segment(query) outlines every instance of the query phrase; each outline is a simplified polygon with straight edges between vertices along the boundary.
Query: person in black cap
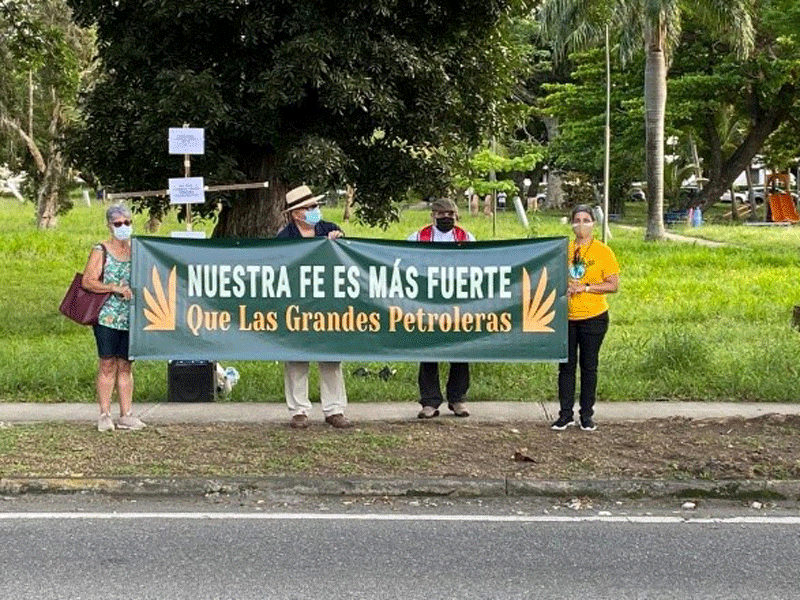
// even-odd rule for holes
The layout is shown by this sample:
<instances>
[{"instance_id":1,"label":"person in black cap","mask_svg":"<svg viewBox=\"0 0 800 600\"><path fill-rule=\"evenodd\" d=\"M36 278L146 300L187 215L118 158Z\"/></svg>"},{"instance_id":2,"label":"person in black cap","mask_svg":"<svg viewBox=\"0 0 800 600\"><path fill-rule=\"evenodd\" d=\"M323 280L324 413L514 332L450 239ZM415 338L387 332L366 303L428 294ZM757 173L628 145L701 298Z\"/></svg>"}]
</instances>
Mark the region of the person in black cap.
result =
<instances>
[{"instance_id":1,"label":"person in black cap","mask_svg":"<svg viewBox=\"0 0 800 600\"><path fill-rule=\"evenodd\" d=\"M344 235L339 226L331 222L323 221L319 205L324 195L314 195L307 186L303 185L290 190L286 195L286 206L285 211L289 217L289 223L277 233L277 238L322 237L336 239ZM347 400L341 362L319 362L320 378L320 396L325 422L336 428L346 428L352 425L344 415ZM290 424L293 428L307 428L311 405L308 395L308 362L290 361L284 363L284 382L286 403L292 416Z\"/></svg>"},{"instance_id":2,"label":"person in black cap","mask_svg":"<svg viewBox=\"0 0 800 600\"><path fill-rule=\"evenodd\" d=\"M445 198L434 200L431 204L431 215L432 223L408 236L407 241L442 242L458 242L475 241L474 235L456 225L458 214L457 205L450 199Z\"/></svg>"},{"instance_id":3,"label":"person in black cap","mask_svg":"<svg viewBox=\"0 0 800 600\"><path fill-rule=\"evenodd\" d=\"M474 242L475 238L471 233L457 226L458 212L456 204L449 198L434 200L431 204L431 215L432 223L408 236L407 241L428 242ZM439 407L443 400L439 380L438 362L424 362L419 364L418 383L422 408L418 414L418 418L429 419L439 415ZM449 408L457 417L468 417L469 413L464 402L464 397L469 387L469 362L450 363L446 392Z\"/></svg>"}]
</instances>

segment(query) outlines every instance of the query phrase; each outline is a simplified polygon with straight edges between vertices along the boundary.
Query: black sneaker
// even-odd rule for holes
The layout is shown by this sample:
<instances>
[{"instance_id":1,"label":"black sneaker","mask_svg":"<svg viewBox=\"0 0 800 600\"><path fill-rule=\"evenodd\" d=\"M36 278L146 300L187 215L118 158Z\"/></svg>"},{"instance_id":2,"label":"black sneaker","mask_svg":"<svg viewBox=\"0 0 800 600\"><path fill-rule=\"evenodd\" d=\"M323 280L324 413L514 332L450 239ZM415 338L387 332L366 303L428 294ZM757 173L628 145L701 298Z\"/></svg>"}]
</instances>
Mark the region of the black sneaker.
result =
<instances>
[{"instance_id":1,"label":"black sneaker","mask_svg":"<svg viewBox=\"0 0 800 600\"><path fill-rule=\"evenodd\" d=\"M593 417L580 417L580 424L581 430L586 431L592 431L596 430L596 426L592 418Z\"/></svg>"},{"instance_id":2,"label":"black sneaker","mask_svg":"<svg viewBox=\"0 0 800 600\"><path fill-rule=\"evenodd\" d=\"M551 430L564 431L567 427L576 425L573 417L560 416L551 426Z\"/></svg>"}]
</instances>

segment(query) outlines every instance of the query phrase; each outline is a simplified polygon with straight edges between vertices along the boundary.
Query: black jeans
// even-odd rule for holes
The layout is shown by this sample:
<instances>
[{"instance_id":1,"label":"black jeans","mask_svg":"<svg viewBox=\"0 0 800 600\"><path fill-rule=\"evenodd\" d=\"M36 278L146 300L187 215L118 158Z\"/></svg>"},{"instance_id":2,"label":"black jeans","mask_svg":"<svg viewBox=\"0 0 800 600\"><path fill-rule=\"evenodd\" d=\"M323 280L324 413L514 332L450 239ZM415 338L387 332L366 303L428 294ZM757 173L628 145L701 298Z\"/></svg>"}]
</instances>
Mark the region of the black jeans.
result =
<instances>
[{"instance_id":1,"label":"black jeans","mask_svg":"<svg viewBox=\"0 0 800 600\"><path fill-rule=\"evenodd\" d=\"M608 328L609 322L608 311L598 316L583 320L568 320L568 362L559 364L558 390L560 405L560 416L572 418L575 399L576 383L576 366L580 366L581 383L580 396L580 416L591 417L594 413L594 407L597 383L597 370L599 359L599 351Z\"/></svg>"},{"instance_id":2,"label":"black jeans","mask_svg":"<svg viewBox=\"0 0 800 600\"><path fill-rule=\"evenodd\" d=\"M418 381L420 393L420 404L424 406L430 406L437 408L443 401L439 380L438 363L424 362L419 365ZM462 401L469 387L469 363L450 363L450 367L446 389L448 404Z\"/></svg>"}]
</instances>

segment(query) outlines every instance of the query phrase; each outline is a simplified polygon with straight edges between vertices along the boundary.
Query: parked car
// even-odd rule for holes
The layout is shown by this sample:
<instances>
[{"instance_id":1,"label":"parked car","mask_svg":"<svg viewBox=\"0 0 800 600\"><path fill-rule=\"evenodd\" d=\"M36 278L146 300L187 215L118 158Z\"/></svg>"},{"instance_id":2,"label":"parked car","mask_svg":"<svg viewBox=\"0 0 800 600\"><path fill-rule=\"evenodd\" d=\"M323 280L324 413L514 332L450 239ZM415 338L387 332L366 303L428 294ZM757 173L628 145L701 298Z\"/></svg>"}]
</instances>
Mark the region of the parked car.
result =
<instances>
[{"instance_id":1,"label":"parked car","mask_svg":"<svg viewBox=\"0 0 800 600\"><path fill-rule=\"evenodd\" d=\"M679 199L683 205L688 205L700 195L700 190L695 186L683 186L679 193ZM739 204L748 202L748 196L746 191L734 191L734 196ZM763 203L764 192L763 188L754 188L754 195L757 203ZM731 195L730 191L726 191L720 196L719 201L725 203L731 203Z\"/></svg>"},{"instance_id":2,"label":"parked car","mask_svg":"<svg viewBox=\"0 0 800 600\"><path fill-rule=\"evenodd\" d=\"M741 192L735 191L734 196L738 203L742 204L747 202L747 196L746 192ZM731 195L730 191L726 191L720 198L720 202L731 203Z\"/></svg>"}]
</instances>

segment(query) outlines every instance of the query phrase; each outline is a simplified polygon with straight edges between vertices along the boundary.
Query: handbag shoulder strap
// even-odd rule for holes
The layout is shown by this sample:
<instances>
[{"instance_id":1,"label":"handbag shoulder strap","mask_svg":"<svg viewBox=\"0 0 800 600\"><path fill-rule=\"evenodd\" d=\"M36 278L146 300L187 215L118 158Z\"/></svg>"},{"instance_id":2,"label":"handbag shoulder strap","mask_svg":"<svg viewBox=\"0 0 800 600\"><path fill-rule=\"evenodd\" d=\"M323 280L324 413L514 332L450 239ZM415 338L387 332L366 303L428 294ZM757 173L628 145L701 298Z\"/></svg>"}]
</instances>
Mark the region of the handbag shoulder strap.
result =
<instances>
[{"instance_id":1,"label":"handbag shoulder strap","mask_svg":"<svg viewBox=\"0 0 800 600\"><path fill-rule=\"evenodd\" d=\"M100 248L102 249L103 255L100 274L99 281L103 281L104 277L104 270L106 262L107 253L107 249L104 243L101 242L95 245L93 249Z\"/></svg>"}]
</instances>

